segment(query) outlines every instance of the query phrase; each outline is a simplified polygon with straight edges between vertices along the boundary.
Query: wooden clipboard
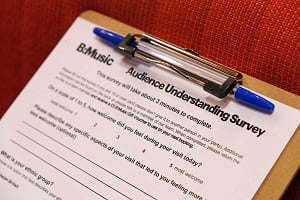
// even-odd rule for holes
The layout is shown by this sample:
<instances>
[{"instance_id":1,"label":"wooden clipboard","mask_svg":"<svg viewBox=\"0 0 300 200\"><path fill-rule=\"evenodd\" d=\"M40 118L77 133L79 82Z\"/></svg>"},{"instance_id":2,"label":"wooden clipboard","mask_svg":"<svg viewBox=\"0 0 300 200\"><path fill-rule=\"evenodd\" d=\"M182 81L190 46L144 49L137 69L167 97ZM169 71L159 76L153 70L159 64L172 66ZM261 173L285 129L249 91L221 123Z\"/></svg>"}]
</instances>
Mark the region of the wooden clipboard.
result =
<instances>
[{"instance_id":1,"label":"wooden clipboard","mask_svg":"<svg viewBox=\"0 0 300 200\"><path fill-rule=\"evenodd\" d=\"M287 187L294 176L297 172L300 162L300 129L299 126L297 130L280 156L268 175L254 197L255 200L276 199L280 199L284 192ZM243 74L243 83L246 87L276 100L283 103L295 108L300 109L300 97L296 95L271 85L247 75ZM142 31L111 18L102 14L90 10L83 13L79 16L84 19L121 34L125 35L130 32L131 33L142 33Z\"/></svg>"}]
</instances>

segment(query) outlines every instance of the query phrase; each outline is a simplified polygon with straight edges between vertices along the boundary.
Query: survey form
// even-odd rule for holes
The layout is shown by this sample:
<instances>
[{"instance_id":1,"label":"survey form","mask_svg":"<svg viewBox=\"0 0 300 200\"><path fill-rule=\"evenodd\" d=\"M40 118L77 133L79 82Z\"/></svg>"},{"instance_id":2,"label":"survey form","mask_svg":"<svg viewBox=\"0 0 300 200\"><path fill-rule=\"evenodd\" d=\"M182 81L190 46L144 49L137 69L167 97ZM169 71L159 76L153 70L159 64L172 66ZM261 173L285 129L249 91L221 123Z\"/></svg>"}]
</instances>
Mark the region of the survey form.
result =
<instances>
[{"instance_id":1,"label":"survey form","mask_svg":"<svg viewBox=\"0 0 300 200\"><path fill-rule=\"evenodd\" d=\"M299 125L300 112L297 110L273 100L276 106L274 113L269 114L252 109L229 99L220 100L213 97L194 84L165 70L125 57L95 36L92 32L96 25L79 17L66 33L0 121L0 139L0 199L22 199L26 195L27 199L181 199L189 200L200 199L251 199L258 189Z\"/></svg>"}]
</instances>

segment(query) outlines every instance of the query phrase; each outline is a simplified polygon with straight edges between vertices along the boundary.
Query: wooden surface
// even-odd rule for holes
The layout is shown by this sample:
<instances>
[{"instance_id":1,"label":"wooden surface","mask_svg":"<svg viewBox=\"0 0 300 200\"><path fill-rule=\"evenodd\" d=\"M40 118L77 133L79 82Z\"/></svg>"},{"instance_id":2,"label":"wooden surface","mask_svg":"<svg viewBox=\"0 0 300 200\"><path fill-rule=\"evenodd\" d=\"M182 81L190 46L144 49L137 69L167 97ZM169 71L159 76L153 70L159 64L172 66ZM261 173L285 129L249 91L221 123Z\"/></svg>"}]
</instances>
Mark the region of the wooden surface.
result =
<instances>
[{"instance_id":1,"label":"wooden surface","mask_svg":"<svg viewBox=\"0 0 300 200\"><path fill-rule=\"evenodd\" d=\"M300 136L300 129L298 128L297 132L296 132L279 158L263 183L255 195L254 199L258 200L275 199L294 199L296 200L299 195L299 175L295 176L299 167L300 159L300 150L299 146ZM295 108L300 109L300 97L294 94L288 92L266 83L249 76L244 75L243 84L249 88L283 103ZM104 15L97 13L93 11L87 11L83 13L82 12L81 17L97 24L101 26L124 35L130 32L133 33L141 33L142 31L134 28ZM288 187L294 177L296 177L293 182L289 189ZM286 190L291 193L284 193Z\"/></svg>"}]
</instances>

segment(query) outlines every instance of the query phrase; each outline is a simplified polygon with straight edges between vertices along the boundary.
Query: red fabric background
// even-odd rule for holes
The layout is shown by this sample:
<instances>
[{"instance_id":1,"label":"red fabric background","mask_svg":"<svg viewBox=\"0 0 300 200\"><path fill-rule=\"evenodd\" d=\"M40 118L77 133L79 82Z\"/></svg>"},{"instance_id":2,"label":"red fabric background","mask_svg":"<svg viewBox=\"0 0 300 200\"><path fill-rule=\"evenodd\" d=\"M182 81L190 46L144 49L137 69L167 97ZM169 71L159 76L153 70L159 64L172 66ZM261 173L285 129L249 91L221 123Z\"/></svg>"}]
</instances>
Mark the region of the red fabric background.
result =
<instances>
[{"instance_id":1,"label":"red fabric background","mask_svg":"<svg viewBox=\"0 0 300 200\"><path fill-rule=\"evenodd\" d=\"M49 0L45 1L35 0L1 0L0 11L0 58L1 66L0 81L0 118L56 44L67 29L78 15L85 10L91 9L102 13L183 47L188 47L198 52L202 55L298 95L300 95L300 11L299 1L293 0L246 1L224 0L214 0L210 1L200 0L166 0L162 1L150 0L133 1L129 0ZM299 174L283 199L300 199Z\"/></svg>"}]
</instances>

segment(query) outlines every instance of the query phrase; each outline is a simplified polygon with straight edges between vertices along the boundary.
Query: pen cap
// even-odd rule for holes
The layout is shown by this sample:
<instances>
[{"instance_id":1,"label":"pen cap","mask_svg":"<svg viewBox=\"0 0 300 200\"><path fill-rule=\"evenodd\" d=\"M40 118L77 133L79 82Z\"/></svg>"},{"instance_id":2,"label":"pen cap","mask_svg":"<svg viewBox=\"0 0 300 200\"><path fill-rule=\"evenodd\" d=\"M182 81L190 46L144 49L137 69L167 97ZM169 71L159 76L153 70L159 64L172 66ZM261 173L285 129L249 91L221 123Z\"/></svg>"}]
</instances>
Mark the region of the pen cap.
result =
<instances>
[{"instance_id":1,"label":"pen cap","mask_svg":"<svg viewBox=\"0 0 300 200\"><path fill-rule=\"evenodd\" d=\"M243 87L238 87L235 92L234 95L235 99L240 102L254 108L268 113L272 113L273 112L275 107L274 104L262 97Z\"/></svg>"},{"instance_id":2,"label":"pen cap","mask_svg":"<svg viewBox=\"0 0 300 200\"><path fill-rule=\"evenodd\" d=\"M96 27L93 31L95 35L96 34L99 37L113 45L115 47L117 47L124 38L124 37L120 35L110 31L100 28Z\"/></svg>"}]
</instances>

